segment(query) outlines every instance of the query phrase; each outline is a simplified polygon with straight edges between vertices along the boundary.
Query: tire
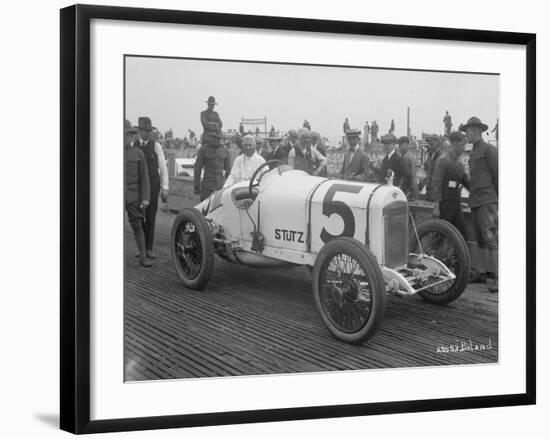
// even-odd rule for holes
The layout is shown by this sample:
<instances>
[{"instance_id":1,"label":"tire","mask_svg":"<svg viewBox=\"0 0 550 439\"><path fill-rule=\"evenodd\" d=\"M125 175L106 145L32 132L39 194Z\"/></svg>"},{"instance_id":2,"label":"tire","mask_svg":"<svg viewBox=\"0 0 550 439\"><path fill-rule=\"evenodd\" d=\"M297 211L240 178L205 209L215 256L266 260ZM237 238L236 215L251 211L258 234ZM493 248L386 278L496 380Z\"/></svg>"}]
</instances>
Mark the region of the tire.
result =
<instances>
[{"instance_id":1,"label":"tire","mask_svg":"<svg viewBox=\"0 0 550 439\"><path fill-rule=\"evenodd\" d=\"M171 235L171 245L172 259L179 277L187 288L196 290L200 290L204 288L208 282L212 274L214 259L214 246L209 224L201 213L196 208L184 208L177 216L173 223ZM188 230L184 230L187 226Z\"/></svg>"},{"instance_id":2,"label":"tire","mask_svg":"<svg viewBox=\"0 0 550 439\"><path fill-rule=\"evenodd\" d=\"M334 239L322 247L317 256L313 269L313 292L315 304L323 322L331 333L338 339L351 344L359 344L372 337L383 320L385 309L385 284L382 273L376 259L368 249L358 241L348 237ZM357 267L350 273L337 272L328 270L330 264L344 268ZM362 295L359 289L359 276L361 276L364 289ZM363 270L363 275L350 276L359 269ZM342 267L341 263L344 256L348 259L346 267Z\"/></svg>"},{"instance_id":3,"label":"tire","mask_svg":"<svg viewBox=\"0 0 550 439\"><path fill-rule=\"evenodd\" d=\"M438 219L432 219L424 222L417 226L417 232L425 254L435 257L442 262L456 275L456 279L429 289L421 291L417 294L427 302L440 305L445 305L459 298L468 284L471 260L468 246L461 234L452 224L446 221ZM411 253L420 253L417 239L414 230L410 237L409 248Z\"/></svg>"}]
</instances>

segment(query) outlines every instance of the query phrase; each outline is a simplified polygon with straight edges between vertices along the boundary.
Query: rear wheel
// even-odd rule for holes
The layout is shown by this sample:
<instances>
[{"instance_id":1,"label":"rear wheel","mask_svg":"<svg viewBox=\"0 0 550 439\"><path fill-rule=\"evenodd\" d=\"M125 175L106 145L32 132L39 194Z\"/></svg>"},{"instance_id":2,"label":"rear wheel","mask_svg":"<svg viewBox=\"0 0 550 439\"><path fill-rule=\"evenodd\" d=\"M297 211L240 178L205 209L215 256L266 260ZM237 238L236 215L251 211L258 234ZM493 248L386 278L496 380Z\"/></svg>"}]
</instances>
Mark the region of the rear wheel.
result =
<instances>
[{"instance_id":1,"label":"rear wheel","mask_svg":"<svg viewBox=\"0 0 550 439\"><path fill-rule=\"evenodd\" d=\"M435 304L445 305L457 299L464 291L468 282L470 267L470 253L466 242L458 230L449 222L438 219L431 219L420 224L417 228L418 235L424 254L434 257L444 264L455 274L456 278L417 293L426 301ZM416 236L413 232L410 237L409 251L416 254L421 252Z\"/></svg>"},{"instance_id":2,"label":"rear wheel","mask_svg":"<svg viewBox=\"0 0 550 439\"><path fill-rule=\"evenodd\" d=\"M338 339L353 344L358 344L368 339L375 333L383 318L385 309L385 285L380 268L374 256L364 245L349 237L335 238L324 246L317 256L313 270L313 290L315 303L322 320L332 334Z\"/></svg>"},{"instance_id":3,"label":"rear wheel","mask_svg":"<svg viewBox=\"0 0 550 439\"><path fill-rule=\"evenodd\" d=\"M184 208L177 216L172 226L171 241L172 258L176 268L178 275L186 287L197 290L203 289L209 281L213 269L214 255L214 247L209 225L203 215L196 208Z\"/></svg>"}]
</instances>

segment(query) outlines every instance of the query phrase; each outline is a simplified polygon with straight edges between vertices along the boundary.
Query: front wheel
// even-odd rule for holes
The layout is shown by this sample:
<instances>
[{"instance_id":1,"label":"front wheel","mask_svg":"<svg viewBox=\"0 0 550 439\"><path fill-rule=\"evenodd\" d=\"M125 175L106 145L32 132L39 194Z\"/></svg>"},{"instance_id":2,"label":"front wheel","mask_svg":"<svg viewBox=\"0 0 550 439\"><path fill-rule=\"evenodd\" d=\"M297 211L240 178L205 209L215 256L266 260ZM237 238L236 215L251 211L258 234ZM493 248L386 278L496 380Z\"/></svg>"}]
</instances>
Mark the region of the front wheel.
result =
<instances>
[{"instance_id":1,"label":"front wheel","mask_svg":"<svg viewBox=\"0 0 550 439\"><path fill-rule=\"evenodd\" d=\"M375 333L383 318L385 310L385 285L382 273L376 259L366 247L354 239L347 237L333 239L321 249L316 259L313 271L313 288L314 300L322 320L332 334L337 338L348 343L355 344L361 343L369 338Z\"/></svg>"},{"instance_id":2,"label":"front wheel","mask_svg":"<svg viewBox=\"0 0 550 439\"><path fill-rule=\"evenodd\" d=\"M212 274L214 258L214 245L209 225L203 215L196 208L184 208L177 216L172 226L171 241L172 258L176 268L178 275L186 287L197 290L203 289L208 282Z\"/></svg>"},{"instance_id":3,"label":"front wheel","mask_svg":"<svg viewBox=\"0 0 550 439\"><path fill-rule=\"evenodd\" d=\"M420 224L417 228L418 237L421 245L421 249L415 234L411 234L409 248L412 253L418 253L422 250L426 255L434 257L444 264L455 274L456 278L419 292L419 296L429 303L444 305L456 300L464 291L468 283L470 267L470 253L466 242L458 230L449 222L439 219L431 219Z\"/></svg>"}]
</instances>

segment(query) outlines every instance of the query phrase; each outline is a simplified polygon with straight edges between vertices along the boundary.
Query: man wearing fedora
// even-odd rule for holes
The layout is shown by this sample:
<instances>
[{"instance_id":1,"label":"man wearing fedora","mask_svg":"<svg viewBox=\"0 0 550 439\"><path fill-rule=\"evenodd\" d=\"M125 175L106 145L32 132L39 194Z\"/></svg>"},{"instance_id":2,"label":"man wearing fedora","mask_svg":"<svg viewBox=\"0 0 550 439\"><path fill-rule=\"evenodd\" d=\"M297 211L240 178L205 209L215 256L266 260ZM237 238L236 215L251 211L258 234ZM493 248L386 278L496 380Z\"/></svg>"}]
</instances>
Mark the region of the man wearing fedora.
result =
<instances>
[{"instance_id":1,"label":"man wearing fedora","mask_svg":"<svg viewBox=\"0 0 550 439\"><path fill-rule=\"evenodd\" d=\"M146 247L146 256L152 260L156 257L153 251L153 247L156 217L158 206L159 193L161 193L162 199L166 200L168 193L169 185L167 168L164 153L161 145L152 138L152 125L150 117L138 117L139 140L134 143L135 146L139 147L145 156L150 184L150 193L149 204L145 210L145 218L144 227Z\"/></svg>"},{"instance_id":2,"label":"man wearing fedora","mask_svg":"<svg viewBox=\"0 0 550 439\"><path fill-rule=\"evenodd\" d=\"M231 170L230 161L230 155L228 149L222 146L220 140L222 136L220 131L211 131L203 134L203 145L198 151L194 167L194 194L200 194L201 201L209 197L215 191L221 189L224 185L226 179L230 174ZM201 182L201 175L204 168L204 174Z\"/></svg>"},{"instance_id":3,"label":"man wearing fedora","mask_svg":"<svg viewBox=\"0 0 550 439\"><path fill-rule=\"evenodd\" d=\"M220 132L222 128L222 122L220 117L218 113L214 110L214 106L218 104L216 101L214 96L209 96L208 100L206 101L207 105L207 109L202 111L200 115L201 123L203 127L205 133L213 133Z\"/></svg>"},{"instance_id":4,"label":"man wearing fedora","mask_svg":"<svg viewBox=\"0 0 550 439\"><path fill-rule=\"evenodd\" d=\"M262 157L267 161L270 160L279 160L279 156L281 160L286 159L287 155L283 150L279 148L281 140L280 136L276 134L275 130L273 129L267 138L267 143L266 148L263 149L261 153ZM277 149L279 154L278 158L276 155Z\"/></svg>"},{"instance_id":5,"label":"man wearing fedora","mask_svg":"<svg viewBox=\"0 0 550 439\"><path fill-rule=\"evenodd\" d=\"M338 177L345 180L366 181L371 181L372 177L372 172L369 159L364 151L360 148L360 130L356 129L348 129L346 135L348 147L344 157L341 169Z\"/></svg>"},{"instance_id":6,"label":"man wearing fedora","mask_svg":"<svg viewBox=\"0 0 550 439\"><path fill-rule=\"evenodd\" d=\"M149 205L150 195L150 186L146 161L143 152L136 145L132 143L132 137L138 133L138 129L132 126L128 120L125 121L124 144L124 157L125 169L124 178L125 188L124 192L125 206L129 222L132 227L137 247L139 251L140 265L144 267L151 267L151 264L146 257L146 252L145 237L143 228L144 214L144 210Z\"/></svg>"},{"instance_id":7,"label":"man wearing fedora","mask_svg":"<svg viewBox=\"0 0 550 439\"><path fill-rule=\"evenodd\" d=\"M482 134L489 129L478 117L471 117L466 124L460 125L460 130L465 133L467 139L473 146L469 159L470 177L470 193L469 202L471 210L474 231L478 245L478 270L471 281L488 282L490 292L498 292L498 152L494 146L484 141Z\"/></svg>"}]
</instances>

